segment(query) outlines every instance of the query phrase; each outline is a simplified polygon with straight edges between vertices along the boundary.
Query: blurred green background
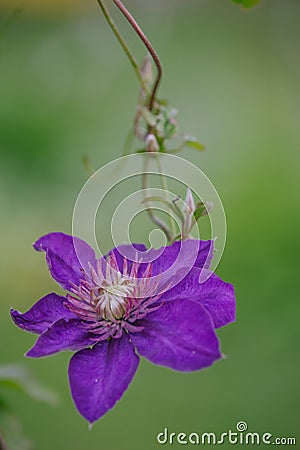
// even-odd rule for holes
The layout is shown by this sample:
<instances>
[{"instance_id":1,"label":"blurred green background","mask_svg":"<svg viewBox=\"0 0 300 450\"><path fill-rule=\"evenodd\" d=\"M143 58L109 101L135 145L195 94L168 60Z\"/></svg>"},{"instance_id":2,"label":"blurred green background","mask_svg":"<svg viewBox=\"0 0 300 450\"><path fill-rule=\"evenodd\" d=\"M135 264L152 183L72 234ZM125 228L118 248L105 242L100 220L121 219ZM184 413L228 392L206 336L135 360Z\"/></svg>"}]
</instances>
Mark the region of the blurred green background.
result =
<instances>
[{"instance_id":1,"label":"blurred green background","mask_svg":"<svg viewBox=\"0 0 300 450\"><path fill-rule=\"evenodd\" d=\"M194 153L190 150L180 154L199 166L214 183L223 201L228 221L228 238L225 252L217 273L235 285L238 304L238 322L219 331L223 351L229 358L200 373L182 374L154 366L143 360L132 384L121 402L89 431L86 424L73 407L67 380L68 352L40 360L24 360L23 355L34 342L34 337L19 330L9 321L9 305L25 312L39 297L58 289L48 274L43 256L34 253L31 243L44 233L57 230L70 232L73 206L87 175L82 164L82 155L88 154L93 165L98 167L121 155L123 144L135 111L138 87L134 74L100 14L95 1L87 4L82 0L75 9L57 2L47 9L47 1L39 2L39 11L19 1L20 13L11 15L15 4L2 2L0 40L1 288L0 319L1 363L19 362L32 369L38 378L59 394L62 403L54 408L7 391L6 396L23 424L24 431L36 450L121 450L157 449L156 436L165 427L174 432L225 432L241 420L247 421L250 431L269 432L276 436L295 436L300 443L299 337L299 227L300 97L299 93L300 67L300 4L298 0L265 0L255 9L245 12L228 0L128 1L127 5L139 20L160 54L165 71L161 95L178 108L181 128L199 137L206 147L205 153ZM116 13L115 18L139 59L143 58L144 50L121 17ZM148 239L142 227L137 230L136 240ZM109 230L105 229L102 236L105 243Z\"/></svg>"}]
</instances>

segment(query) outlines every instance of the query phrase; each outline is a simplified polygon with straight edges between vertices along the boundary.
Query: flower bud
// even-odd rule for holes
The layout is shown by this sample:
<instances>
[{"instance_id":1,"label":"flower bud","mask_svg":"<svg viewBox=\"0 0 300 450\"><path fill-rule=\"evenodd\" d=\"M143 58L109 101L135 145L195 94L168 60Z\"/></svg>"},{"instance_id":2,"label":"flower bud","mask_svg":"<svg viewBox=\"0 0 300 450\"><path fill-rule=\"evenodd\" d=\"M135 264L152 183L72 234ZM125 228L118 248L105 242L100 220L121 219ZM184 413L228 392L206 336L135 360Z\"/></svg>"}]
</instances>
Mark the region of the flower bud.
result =
<instances>
[{"instance_id":1,"label":"flower bud","mask_svg":"<svg viewBox=\"0 0 300 450\"><path fill-rule=\"evenodd\" d=\"M184 239L188 238L190 232L193 227L194 223L194 219L193 215L196 209L195 204L192 193L189 187L188 187L186 192L186 196L185 201L183 207L184 221L182 229L183 240Z\"/></svg>"},{"instance_id":2,"label":"flower bud","mask_svg":"<svg viewBox=\"0 0 300 450\"><path fill-rule=\"evenodd\" d=\"M188 186L186 193L185 203L183 207L183 211L186 213L193 214L196 208L195 209L195 204L192 193L189 187Z\"/></svg>"},{"instance_id":3,"label":"flower bud","mask_svg":"<svg viewBox=\"0 0 300 450\"><path fill-rule=\"evenodd\" d=\"M158 152L159 150L159 146L156 138L154 134L151 133L147 135L145 139L145 147L147 152Z\"/></svg>"}]
</instances>

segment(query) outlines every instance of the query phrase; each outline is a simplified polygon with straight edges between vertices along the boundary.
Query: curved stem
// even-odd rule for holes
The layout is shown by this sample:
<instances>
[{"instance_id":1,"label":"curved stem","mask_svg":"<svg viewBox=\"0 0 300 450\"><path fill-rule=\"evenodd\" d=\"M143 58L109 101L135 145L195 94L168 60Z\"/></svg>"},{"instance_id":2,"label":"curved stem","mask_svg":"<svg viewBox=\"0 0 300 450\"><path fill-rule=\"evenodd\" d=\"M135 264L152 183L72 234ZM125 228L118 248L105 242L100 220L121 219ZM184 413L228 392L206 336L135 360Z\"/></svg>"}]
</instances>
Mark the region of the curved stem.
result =
<instances>
[{"instance_id":1,"label":"curved stem","mask_svg":"<svg viewBox=\"0 0 300 450\"><path fill-rule=\"evenodd\" d=\"M158 88L162 77L163 69L159 57L151 43L134 18L123 4L121 0L111 0L121 12L137 34L148 50L155 63L157 70L157 76L150 94L147 84L144 79L138 64L118 29L105 5L103 0L97 0L106 20L127 56L136 73L144 92L150 95L149 103L148 107L151 113L154 107ZM165 234L169 242L170 242L172 238L171 233L165 222L155 215L152 209L148 205L147 211L150 218L154 223L160 227ZM143 174L143 188L146 189L148 185L148 175L147 171L148 161L148 155L146 155L145 170ZM171 222L172 227L174 233L174 223ZM136 120L137 122L139 116L137 114ZM163 179L162 181L164 186L165 179ZM151 127L149 127L149 132L151 132ZM158 161L159 166L160 161Z\"/></svg>"},{"instance_id":2,"label":"curved stem","mask_svg":"<svg viewBox=\"0 0 300 450\"><path fill-rule=\"evenodd\" d=\"M160 61L159 57L151 43L134 18L129 12L122 2L121 0L112 0L125 17L135 31L138 35L148 50L152 57L156 65L158 73L156 80L153 87L149 103L149 110L152 111L153 109L156 96L157 92L162 76L163 71L162 69L162 65Z\"/></svg>"},{"instance_id":3,"label":"curved stem","mask_svg":"<svg viewBox=\"0 0 300 450\"><path fill-rule=\"evenodd\" d=\"M148 91L146 84L144 81L140 71L139 65L138 64L131 52L124 39L118 29L110 14L102 0L97 0L98 3L102 11L105 18L117 39L123 49L135 71L141 85L146 92Z\"/></svg>"}]
</instances>

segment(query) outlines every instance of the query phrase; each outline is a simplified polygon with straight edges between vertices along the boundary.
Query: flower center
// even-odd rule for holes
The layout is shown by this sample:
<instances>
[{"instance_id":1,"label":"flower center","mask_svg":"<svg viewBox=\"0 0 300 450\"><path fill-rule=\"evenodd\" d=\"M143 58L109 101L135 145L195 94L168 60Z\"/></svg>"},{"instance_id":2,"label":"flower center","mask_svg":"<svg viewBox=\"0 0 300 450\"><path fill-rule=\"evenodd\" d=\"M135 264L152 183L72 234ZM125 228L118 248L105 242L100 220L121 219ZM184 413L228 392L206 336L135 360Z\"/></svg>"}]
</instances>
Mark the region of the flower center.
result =
<instances>
[{"instance_id":1,"label":"flower center","mask_svg":"<svg viewBox=\"0 0 300 450\"><path fill-rule=\"evenodd\" d=\"M132 262L130 269L127 259L124 257L122 271L119 270L115 255L112 253L108 260L99 259L96 263L96 267L90 266L90 274L85 277L77 287L74 283L72 290L74 295L67 294L67 301L66 305L68 309L82 319L82 324L86 329L97 337L97 341L102 341L111 337L116 339L121 337L124 330L131 332L139 332L144 329L136 322L157 309L161 307L162 303L157 303L161 296L161 293L157 291L158 284L152 282L152 265L150 262L139 277L138 274L140 263L136 261Z\"/></svg>"},{"instance_id":2,"label":"flower center","mask_svg":"<svg viewBox=\"0 0 300 450\"><path fill-rule=\"evenodd\" d=\"M124 318L129 302L128 298L133 297L135 285L131 280L124 278L120 275L117 280L111 281L103 280L100 287L96 287L92 289L91 293L96 312L97 319L103 319L109 321L119 320Z\"/></svg>"}]
</instances>

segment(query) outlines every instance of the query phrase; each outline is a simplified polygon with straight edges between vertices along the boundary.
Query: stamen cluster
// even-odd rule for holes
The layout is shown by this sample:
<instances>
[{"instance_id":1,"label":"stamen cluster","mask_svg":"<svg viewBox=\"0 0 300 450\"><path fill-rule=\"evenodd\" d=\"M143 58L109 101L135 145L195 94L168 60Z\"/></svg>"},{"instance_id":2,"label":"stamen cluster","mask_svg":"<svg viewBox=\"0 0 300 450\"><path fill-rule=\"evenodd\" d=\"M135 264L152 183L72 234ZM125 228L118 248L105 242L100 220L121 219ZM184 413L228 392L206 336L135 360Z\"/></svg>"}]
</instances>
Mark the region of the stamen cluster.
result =
<instances>
[{"instance_id":1,"label":"stamen cluster","mask_svg":"<svg viewBox=\"0 0 300 450\"><path fill-rule=\"evenodd\" d=\"M118 266L114 253L111 253L106 260L103 258L96 261L96 269L89 264L90 274L84 274L84 278L79 286L73 285L72 291L74 295L67 295L66 307L80 318L88 331L96 335L95 340L104 340L110 337L116 338L120 338L124 329L131 332L135 332L142 331L143 327L133 324L138 320L142 319L149 313L160 307L160 304L153 306L160 298L161 294L156 295L158 282L153 282L152 275L152 263L147 264L141 276L138 275L141 270L141 264L136 261L132 262L130 270L127 258L123 258L123 267L121 272Z\"/></svg>"}]
</instances>

